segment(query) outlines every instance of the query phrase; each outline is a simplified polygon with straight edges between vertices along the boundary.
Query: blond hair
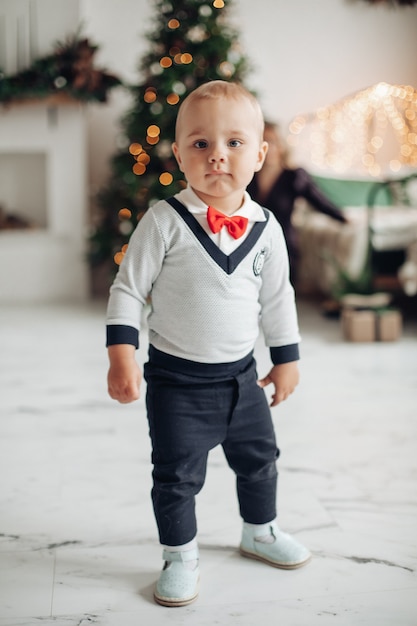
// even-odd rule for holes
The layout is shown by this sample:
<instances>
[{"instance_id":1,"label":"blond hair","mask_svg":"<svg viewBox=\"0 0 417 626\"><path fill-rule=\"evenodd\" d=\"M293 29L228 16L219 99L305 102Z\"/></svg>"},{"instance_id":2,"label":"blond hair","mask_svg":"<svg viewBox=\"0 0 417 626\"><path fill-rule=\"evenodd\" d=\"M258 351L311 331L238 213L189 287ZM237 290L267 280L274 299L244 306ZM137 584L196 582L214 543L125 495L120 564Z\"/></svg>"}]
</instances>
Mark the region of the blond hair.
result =
<instances>
[{"instance_id":1,"label":"blond hair","mask_svg":"<svg viewBox=\"0 0 417 626\"><path fill-rule=\"evenodd\" d=\"M261 108L255 96L242 85L239 83L220 80L214 80L201 85L191 92L184 100L179 107L176 123L176 136L187 107L194 102L205 99L230 99L239 100L246 99L251 105L257 118L259 125L259 131L262 139L264 128L264 121Z\"/></svg>"}]
</instances>

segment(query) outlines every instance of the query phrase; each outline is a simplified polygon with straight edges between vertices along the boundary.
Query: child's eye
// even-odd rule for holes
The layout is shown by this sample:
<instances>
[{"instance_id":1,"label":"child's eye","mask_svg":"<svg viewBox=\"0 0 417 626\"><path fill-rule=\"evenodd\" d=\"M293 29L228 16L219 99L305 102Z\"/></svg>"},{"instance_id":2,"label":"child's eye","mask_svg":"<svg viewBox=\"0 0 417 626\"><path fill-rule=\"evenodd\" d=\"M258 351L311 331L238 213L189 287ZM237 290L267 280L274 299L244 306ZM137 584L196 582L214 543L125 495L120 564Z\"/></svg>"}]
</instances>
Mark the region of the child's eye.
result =
<instances>
[{"instance_id":1,"label":"child's eye","mask_svg":"<svg viewBox=\"0 0 417 626\"><path fill-rule=\"evenodd\" d=\"M194 146L199 149L203 149L207 147L207 142L203 140L199 140L194 143Z\"/></svg>"},{"instance_id":2,"label":"child's eye","mask_svg":"<svg viewBox=\"0 0 417 626\"><path fill-rule=\"evenodd\" d=\"M235 140L230 140L229 143L230 147L238 147L242 145L242 142L240 140L234 139Z\"/></svg>"}]
</instances>

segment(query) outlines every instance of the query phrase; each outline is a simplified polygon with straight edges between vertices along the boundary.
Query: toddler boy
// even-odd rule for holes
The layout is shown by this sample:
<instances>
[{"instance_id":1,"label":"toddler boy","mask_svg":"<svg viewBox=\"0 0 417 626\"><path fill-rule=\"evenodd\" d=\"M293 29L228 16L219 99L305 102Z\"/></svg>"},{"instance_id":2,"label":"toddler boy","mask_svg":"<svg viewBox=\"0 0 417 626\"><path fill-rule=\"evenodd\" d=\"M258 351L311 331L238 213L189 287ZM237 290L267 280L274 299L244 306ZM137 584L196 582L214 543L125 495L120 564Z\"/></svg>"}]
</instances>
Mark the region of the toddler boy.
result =
<instances>
[{"instance_id":1,"label":"toddler boy","mask_svg":"<svg viewBox=\"0 0 417 626\"><path fill-rule=\"evenodd\" d=\"M271 415L263 387L273 384L272 407L286 399L298 384L299 335L293 289L289 281L288 256L282 230L274 216L251 200L245 189L255 173L262 167L268 146L263 139L263 117L257 100L242 85L214 80L195 89L179 107L173 152L189 186L174 197L157 203L147 211L134 232L110 294L107 319L107 342L110 364L107 382L110 396L122 403L138 399L142 373L134 357L139 339L141 312L151 294L151 311L148 318L149 338L149 359L144 368L147 390L146 402L152 448L153 478L152 500L165 564L155 589L155 601L166 606L183 606L193 601L198 595L199 570L195 496L203 487L209 450L220 444L235 475L243 531L240 549L242 555L282 568L298 568L310 559L310 551L279 529L276 520L277 448ZM273 365L269 373L258 381L253 353L260 322Z\"/></svg>"}]
</instances>

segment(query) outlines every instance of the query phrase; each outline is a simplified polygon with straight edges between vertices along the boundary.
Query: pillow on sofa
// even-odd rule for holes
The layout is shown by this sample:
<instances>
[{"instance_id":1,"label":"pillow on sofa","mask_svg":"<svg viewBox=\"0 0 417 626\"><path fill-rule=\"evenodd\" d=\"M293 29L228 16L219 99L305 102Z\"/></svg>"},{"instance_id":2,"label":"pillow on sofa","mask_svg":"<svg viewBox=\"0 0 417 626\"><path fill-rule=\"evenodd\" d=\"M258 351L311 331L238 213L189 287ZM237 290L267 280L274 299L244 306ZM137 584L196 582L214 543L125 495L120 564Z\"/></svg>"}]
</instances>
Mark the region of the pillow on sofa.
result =
<instances>
[{"instance_id":1,"label":"pillow on sofa","mask_svg":"<svg viewBox=\"0 0 417 626\"><path fill-rule=\"evenodd\" d=\"M371 180L351 180L321 177L316 175L311 176L321 191L336 205L340 207L352 206L367 206L369 194L377 181ZM390 191L388 187L380 183L381 188L375 197L375 203L380 206L389 206L393 203Z\"/></svg>"}]
</instances>

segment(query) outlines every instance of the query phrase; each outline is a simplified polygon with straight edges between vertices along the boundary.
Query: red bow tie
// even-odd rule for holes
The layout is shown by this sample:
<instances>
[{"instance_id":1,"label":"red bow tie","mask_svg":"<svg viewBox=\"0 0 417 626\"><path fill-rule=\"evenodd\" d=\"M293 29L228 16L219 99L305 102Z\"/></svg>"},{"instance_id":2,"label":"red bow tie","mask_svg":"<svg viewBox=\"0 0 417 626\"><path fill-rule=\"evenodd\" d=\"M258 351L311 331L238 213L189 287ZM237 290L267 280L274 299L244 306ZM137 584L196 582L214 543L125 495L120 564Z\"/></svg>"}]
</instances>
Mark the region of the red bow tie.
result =
<instances>
[{"instance_id":1,"label":"red bow tie","mask_svg":"<svg viewBox=\"0 0 417 626\"><path fill-rule=\"evenodd\" d=\"M248 222L248 218L240 216L234 216L230 217L209 206L207 213L207 221L213 233L218 233L224 225L226 227L229 233L233 238L238 239L245 233Z\"/></svg>"}]
</instances>

